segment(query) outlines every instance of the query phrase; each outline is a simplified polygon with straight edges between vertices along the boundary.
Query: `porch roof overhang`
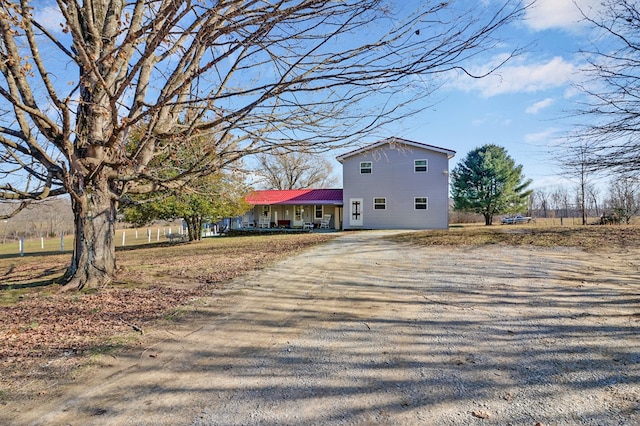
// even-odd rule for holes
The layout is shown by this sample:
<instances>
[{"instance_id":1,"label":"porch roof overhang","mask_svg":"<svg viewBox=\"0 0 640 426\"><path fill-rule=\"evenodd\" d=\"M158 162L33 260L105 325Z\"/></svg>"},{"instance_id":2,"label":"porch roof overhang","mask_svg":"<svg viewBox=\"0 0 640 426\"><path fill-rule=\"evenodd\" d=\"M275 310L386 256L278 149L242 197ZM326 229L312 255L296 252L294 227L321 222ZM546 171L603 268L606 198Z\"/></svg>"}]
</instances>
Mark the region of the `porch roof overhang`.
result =
<instances>
[{"instance_id":1,"label":"porch roof overhang","mask_svg":"<svg viewBox=\"0 0 640 426\"><path fill-rule=\"evenodd\" d=\"M343 205L343 189L296 189L294 190L258 190L251 193L244 198L249 204L256 205Z\"/></svg>"}]
</instances>

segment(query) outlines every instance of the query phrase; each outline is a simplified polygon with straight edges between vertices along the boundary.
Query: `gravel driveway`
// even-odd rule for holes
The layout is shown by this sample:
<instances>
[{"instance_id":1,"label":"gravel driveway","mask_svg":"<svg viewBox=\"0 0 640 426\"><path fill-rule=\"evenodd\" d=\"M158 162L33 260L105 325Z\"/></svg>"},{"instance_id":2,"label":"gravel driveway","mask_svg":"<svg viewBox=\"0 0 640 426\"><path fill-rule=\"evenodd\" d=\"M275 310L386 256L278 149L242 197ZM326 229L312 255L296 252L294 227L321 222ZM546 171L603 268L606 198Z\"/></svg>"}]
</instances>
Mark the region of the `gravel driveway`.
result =
<instances>
[{"instance_id":1,"label":"gravel driveway","mask_svg":"<svg viewBox=\"0 0 640 426\"><path fill-rule=\"evenodd\" d=\"M640 284L638 278L638 254L625 258L590 255L574 249L515 248L510 246L470 247L407 247L383 239L385 232L348 233L269 268L238 279L198 305L201 315L187 324L164 326L148 334L140 348L118 357L106 357L79 374L76 381L47 399L21 408L7 407L0 414L0 423L31 424L158 425L538 425L640 425Z\"/></svg>"}]
</instances>

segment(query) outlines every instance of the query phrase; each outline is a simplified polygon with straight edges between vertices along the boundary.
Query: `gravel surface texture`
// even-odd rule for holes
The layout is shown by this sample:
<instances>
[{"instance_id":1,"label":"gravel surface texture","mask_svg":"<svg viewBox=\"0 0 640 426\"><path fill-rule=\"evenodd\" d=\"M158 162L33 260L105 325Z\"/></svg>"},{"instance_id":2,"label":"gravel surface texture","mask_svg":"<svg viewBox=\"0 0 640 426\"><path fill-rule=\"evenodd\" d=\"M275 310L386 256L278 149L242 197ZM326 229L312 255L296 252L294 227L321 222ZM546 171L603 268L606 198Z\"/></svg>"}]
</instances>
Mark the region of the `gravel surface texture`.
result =
<instances>
[{"instance_id":1,"label":"gravel surface texture","mask_svg":"<svg viewBox=\"0 0 640 426\"><path fill-rule=\"evenodd\" d=\"M116 357L105 357L46 398L37 398L21 407L4 407L0 413L0 424L143 425L640 425L640 310L639 253L592 255L576 249L494 246L472 247L416 247L399 245L384 239L386 232L349 233L268 268L236 280L197 305L199 314L187 323L158 328L146 336L140 348Z\"/></svg>"}]
</instances>

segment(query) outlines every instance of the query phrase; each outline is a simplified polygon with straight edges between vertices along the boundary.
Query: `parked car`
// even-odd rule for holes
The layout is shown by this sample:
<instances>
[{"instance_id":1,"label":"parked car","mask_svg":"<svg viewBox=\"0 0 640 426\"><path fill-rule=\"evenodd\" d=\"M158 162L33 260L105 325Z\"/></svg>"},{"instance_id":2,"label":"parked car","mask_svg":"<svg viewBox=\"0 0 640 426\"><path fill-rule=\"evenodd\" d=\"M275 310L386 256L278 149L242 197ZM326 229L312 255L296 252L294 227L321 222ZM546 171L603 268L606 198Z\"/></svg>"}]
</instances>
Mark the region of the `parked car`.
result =
<instances>
[{"instance_id":1,"label":"parked car","mask_svg":"<svg viewBox=\"0 0 640 426\"><path fill-rule=\"evenodd\" d=\"M532 217L525 216L519 215L515 215L517 216L512 216L504 217L502 220L502 224L511 224L528 223L532 221Z\"/></svg>"}]
</instances>

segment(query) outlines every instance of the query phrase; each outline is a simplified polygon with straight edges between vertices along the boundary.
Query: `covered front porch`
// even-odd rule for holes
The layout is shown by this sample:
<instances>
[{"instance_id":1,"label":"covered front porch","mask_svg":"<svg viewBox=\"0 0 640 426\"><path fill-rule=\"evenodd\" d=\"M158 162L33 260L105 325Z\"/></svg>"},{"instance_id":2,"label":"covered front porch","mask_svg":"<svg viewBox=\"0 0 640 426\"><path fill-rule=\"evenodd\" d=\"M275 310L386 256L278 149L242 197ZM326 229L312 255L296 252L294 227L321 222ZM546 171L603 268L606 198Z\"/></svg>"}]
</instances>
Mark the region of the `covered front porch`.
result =
<instances>
[{"instance_id":1,"label":"covered front porch","mask_svg":"<svg viewBox=\"0 0 640 426\"><path fill-rule=\"evenodd\" d=\"M342 226L342 190L268 190L264 191L255 191L246 198L254 207L242 217L241 228L246 229L310 229L340 230Z\"/></svg>"}]
</instances>

